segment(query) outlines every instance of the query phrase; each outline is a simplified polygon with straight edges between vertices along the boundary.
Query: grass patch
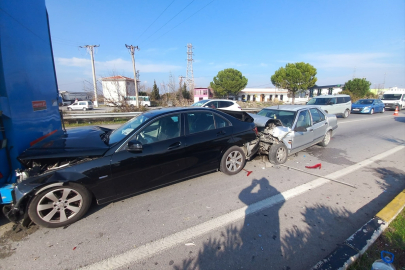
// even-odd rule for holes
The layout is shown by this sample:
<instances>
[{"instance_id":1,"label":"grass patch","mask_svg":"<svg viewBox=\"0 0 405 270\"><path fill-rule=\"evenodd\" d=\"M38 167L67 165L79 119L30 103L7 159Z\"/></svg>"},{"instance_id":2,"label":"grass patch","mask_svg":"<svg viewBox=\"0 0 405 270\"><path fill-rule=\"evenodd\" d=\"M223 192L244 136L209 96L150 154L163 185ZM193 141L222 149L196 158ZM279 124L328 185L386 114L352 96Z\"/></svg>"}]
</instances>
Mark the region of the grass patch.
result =
<instances>
[{"instance_id":1,"label":"grass patch","mask_svg":"<svg viewBox=\"0 0 405 270\"><path fill-rule=\"evenodd\" d=\"M405 270L405 208L396 218L390 225L380 236L373 244L357 261L348 268L350 270L370 270L372 265L374 261L381 258L380 252L384 250L392 253L395 255L393 264L397 270Z\"/></svg>"}]
</instances>

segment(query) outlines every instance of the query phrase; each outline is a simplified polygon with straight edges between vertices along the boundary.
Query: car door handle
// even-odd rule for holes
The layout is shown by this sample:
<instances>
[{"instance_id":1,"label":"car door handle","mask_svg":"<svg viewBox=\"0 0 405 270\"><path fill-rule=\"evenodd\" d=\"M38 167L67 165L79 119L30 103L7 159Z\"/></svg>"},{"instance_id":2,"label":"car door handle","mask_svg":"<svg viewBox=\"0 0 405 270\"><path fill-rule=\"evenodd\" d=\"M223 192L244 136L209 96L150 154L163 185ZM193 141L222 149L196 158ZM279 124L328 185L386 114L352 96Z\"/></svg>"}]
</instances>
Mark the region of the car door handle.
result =
<instances>
[{"instance_id":1,"label":"car door handle","mask_svg":"<svg viewBox=\"0 0 405 270\"><path fill-rule=\"evenodd\" d=\"M326 121L324 125L328 125L328 123Z\"/></svg>"},{"instance_id":2,"label":"car door handle","mask_svg":"<svg viewBox=\"0 0 405 270\"><path fill-rule=\"evenodd\" d=\"M173 144L169 146L167 150L169 150L177 148L181 146L181 142L175 142L177 143L173 143Z\"/></svg>"},{"instance_id":3,"label":"car door handle","mask_svg":"<svg viewBox=\"0 0 405 270\"><path fill-rule=\"evenodd\" d=\"M218 136L226 134L226 132L222 130L218 132L217 135Z\"/></svg>"},{"instance_id":4,"label":"car door handle","mask_svg":"<svg viewBox=\"0 0 405 270\"><path fill-rule=\"evenodd\" d=\"M313 129L312 129L307 130L313 132Z\"/></svg>"}]
</instances>

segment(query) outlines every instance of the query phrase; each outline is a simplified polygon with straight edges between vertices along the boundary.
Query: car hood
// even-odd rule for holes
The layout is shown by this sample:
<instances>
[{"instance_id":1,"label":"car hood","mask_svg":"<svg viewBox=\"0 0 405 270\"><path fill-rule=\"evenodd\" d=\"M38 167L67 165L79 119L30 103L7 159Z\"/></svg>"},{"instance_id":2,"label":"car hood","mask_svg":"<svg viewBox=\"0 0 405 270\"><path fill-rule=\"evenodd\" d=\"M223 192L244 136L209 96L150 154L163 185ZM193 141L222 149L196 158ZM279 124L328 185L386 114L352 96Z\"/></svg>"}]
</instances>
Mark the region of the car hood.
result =
<instances>
[{"instance_id":1,"label":"car hood","mask_svg":"<svg viewBox=\"0 0 405 270\"><path fill-rule=\"evenodd\" d=\"M249 113L249 114L254 120L256 127L261 128L268 126L269 124L273 124L276 126L270 130L270 134L274 137L275 137L279 140L282 140L287 134L291 132L291 128L283 126L281 121L277 119L274 119L259 115Z\"/></svg>"},{"instance_id":2,"label":"car hood","mask_svg":"<svg viewBox=\"0 0 405 270\"><path fill-rule=\"evenodd\" d=\"M96 126L87 126L78 128L70 129L65 132L61 130L57 132L24 151L18 158L21 161L35 159L70 157L97 156L103 155L110 147L101 139L102 135L111 130Z\"/></svg>"}]
</instances>

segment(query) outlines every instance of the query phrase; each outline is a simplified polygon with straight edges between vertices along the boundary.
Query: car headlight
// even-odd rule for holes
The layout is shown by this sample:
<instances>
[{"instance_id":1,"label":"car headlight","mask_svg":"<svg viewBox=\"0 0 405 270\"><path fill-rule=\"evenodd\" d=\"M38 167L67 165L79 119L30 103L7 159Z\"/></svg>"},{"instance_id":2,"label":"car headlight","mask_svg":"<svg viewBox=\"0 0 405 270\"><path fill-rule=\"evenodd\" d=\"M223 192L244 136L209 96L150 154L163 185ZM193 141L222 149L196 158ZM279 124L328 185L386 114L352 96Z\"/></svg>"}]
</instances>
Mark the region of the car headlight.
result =
<instances>
[{"instance_id":1,"label":"car headlight","mask_svg":"<svg viewBox=\"0 0 405 270\"><path fill-rule=\"evenodd\" d=\"M370 111L370 107L364 107L363 111L365 112Z\"/></svg>"}]
</instances>

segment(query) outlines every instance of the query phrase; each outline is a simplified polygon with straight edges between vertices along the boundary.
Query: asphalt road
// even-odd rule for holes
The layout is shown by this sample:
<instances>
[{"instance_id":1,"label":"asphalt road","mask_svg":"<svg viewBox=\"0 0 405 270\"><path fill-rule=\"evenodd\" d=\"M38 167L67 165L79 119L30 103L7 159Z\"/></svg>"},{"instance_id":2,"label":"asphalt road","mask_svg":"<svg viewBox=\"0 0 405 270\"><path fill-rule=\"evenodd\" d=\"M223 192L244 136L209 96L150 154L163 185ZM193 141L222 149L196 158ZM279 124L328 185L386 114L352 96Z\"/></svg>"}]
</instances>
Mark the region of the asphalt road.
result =
<instances>
[{"instance_id":1,"label":"asphalt road","mask_svg":"<svg viewBox=\"0 0 405 270\"><path fill-rule=\"evenodd\" d=\"M94 205L83 219L66 228L50 229L33 227L28 231L10 231L11 225L2 216L0 232L6 232L0 240L0 269L74 269L86 266L90 269L309 269L332 251L373 216L405 188L405 110L397 118L389 111L383 114L367 115L352 115L346 119L338 118L339 127L327 147L314 146L289 158L286 165L348 183L354 188L285 167L272 167L259 157L247 163L245 169L252 172L249 176L243 171L235 176L227 176L218 171L103 206ZM308 170L304 166L322 163L322 170Z\"/></svg>"}]
</instances>

